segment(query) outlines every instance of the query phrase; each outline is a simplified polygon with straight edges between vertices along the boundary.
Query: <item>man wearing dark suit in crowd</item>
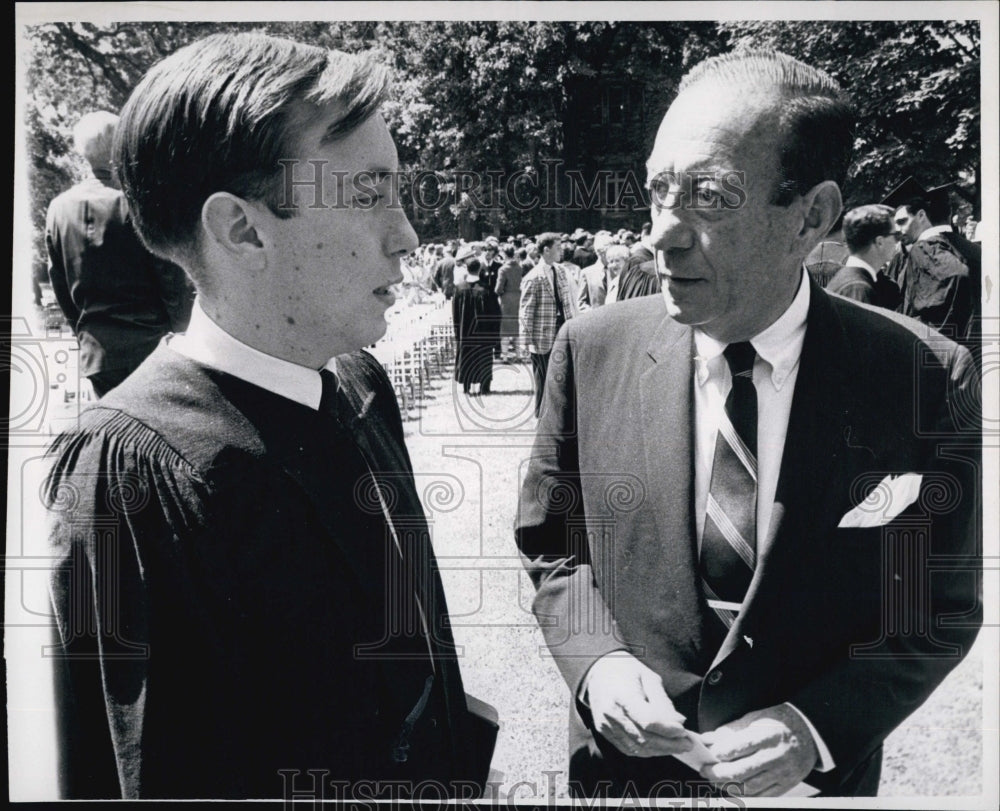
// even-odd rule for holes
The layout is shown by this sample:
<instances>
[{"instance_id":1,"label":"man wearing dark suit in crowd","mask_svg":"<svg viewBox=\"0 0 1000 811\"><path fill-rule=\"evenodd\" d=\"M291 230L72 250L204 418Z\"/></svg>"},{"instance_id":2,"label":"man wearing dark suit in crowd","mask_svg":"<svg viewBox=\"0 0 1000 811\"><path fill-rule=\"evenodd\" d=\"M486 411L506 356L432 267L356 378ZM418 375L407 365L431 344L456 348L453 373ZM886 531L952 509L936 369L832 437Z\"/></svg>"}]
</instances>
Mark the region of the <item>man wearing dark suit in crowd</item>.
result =
<instances>
[{"instance_id":1,"label":"man wearing dark suit in crowd","mask_svg":"<svg viewBox=\"0 0 1000 811\"><path fill-rule=\"evenodd\" d=\"M975 342L978 331L978 321L981 314L981 248L955 232L950 224L949 184L926 190L911 176L887 196L886 203L897 208L894 220L906 253L897 280L902 290L903 300L900 311L929 325L955 340Z\"/></svg>"},{"instance_id":2,"label":"man wearing dark suit in crowd","mask_svg":"<svg viewBox=\"0 0 1000 811\"><path fill-rule=\"evenodd\" d=\"M111 176L110 153L119 116L102 111L84 115L74 129L74 149L87 160L93 175L55 198L49 205L46 223L46 243L49 260L48 274L54 294L80 346L80 374L88 378L99 398L126 378L151 353L164 334L183 331L187 326L193 298L182 268L157 258L144 248L135 233L125 198Z\"/></svg>"},{"instance_id":3,"label":"man wearing dark suit in crowd","mask_svg":"<svg viewBox=\"0 0 1000 811\"><path fill-rule=\"evenodd\" d=\"M519 331L531 357L536 399L536 415L539 413L550 354L555 337L560 327L578 312L572 285L565 270L559 264L563 251L559 234L549 232L538 235L537 248L540 253L540 261L522 280L519 310Z\"/></svg>"},{"instance_id":4,"label":"man wearing dark suit in crowd","mask_svg":"<svg viewBox=\"0 0 1000 811\"><path fill-rule=\"evenodd\" d=\"M63 792L70 797L182 798L329 797L336 781L382 796L388 780L400 789L433 779L442 794L467 793L456 781L482 781L443 594L390 383L380 365L361 349L382 337L402 259L418 241L402 210L389 204L397 148L378 110L387 89L387 69L371 59L259 35L216 35L187 46L150 69L125 105L115 147L116 164L138 232L151 249L185 267L199 291L188 332L162 343L132 376L81 417L78 428L56 439L47 493L55 558L51 586L62 651L58 702Z\"/></svg>"},{"instance_id":5,"label":"man wearing dark suit in crowd","mask_svg":"<svg viewBox=\"0 0 1000 811\"><path fill-rule=\"evenodd\" d=\"M576 795L663 796L711 791L752 796L778 796L804 781L828 795L873 795L877 790L883 739L933 691L971 646L982 618L977 587L980 492L975 375L968 351L909 319L827 294L802 270L803 259L837 220L853 139L853 114L832 78L781 53L748 50L708 59L691 70L662 121L648 164L655 254L664 294L618 303L566 323L555 342L535 444L521 491L516 538L537 591L533 607L556 663L571 689L570 786ZM932 557L948 561L946 573L928 575Z\"/></svg>"},{"instance_id":6,"label":"man wearing dark suit in crowd","mask_svg":"<svg viewBox=\"0 0 1000 811\"><path fill-rule=\"evenodd\" d=\"M899 251L898 239L893 221L894 212L890 207L879 205L867 205L852 209L844 216L843 231L850 254L844 264L831 279L826 288L830 292L855 300L896 311L902 299L898 286L886 276L882 269Z\"/></svg>"},{"instance_id":7,"label":"man wearing dark suit in crowd","mask_svg":"<svg viewBox=\"0 0 1000 811\"><path fill-rule=\"evenodd\" d=\"M439 290L443 292L447 301L453 297L455 289L455 282L454 275L455 267L454 248L450 245L444 249L444 255L438 262L434 271L434 280Z\"/></svg>"},{"instance_id":8,"label":"man wearing dark suit in crowd","mask_svg":"<svg viewBox=\"0 0 1000 811\"><path fill-rule=\"evenodd\" d=\"M517 260L515 248L509 244L503 247L501 252L506 260L498 272L494 291L498 297L502 316L501 330L502 360L514 360L521 354L519 336L519 309L521 294L521 284L523 273L522 263Z\"/></svg>"},{"instance_id":9,"label":"man wearing dark suit in crowd","mask_svg":"<svg viewBox=\"0 0 1000 811\"><path fill-rule=\"evenodd\" d=\"M571 257L571 261L580 268L585 268L592 265L597 261L598 257L595 238L591 236L588 232L579 229L574 233L573 238L576 244Z\"/></svg>"}]
</instances>

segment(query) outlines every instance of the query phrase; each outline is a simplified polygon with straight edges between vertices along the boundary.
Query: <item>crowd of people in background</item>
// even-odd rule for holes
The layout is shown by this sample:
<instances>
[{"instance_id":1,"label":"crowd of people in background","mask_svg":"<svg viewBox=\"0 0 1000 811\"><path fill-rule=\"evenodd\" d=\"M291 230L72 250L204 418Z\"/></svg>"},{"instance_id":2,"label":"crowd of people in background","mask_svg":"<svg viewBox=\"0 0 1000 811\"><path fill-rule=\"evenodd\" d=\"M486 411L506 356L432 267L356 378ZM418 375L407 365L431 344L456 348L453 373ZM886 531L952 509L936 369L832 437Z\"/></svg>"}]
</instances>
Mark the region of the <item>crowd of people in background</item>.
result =
<instances>
[{"instance_id":1,"label":"crowd of people in background","mask_svg":"<svg viewBox=\"0 0 1000 811\"><path fill-rule=\"evenodd\" d=\"M403 259L399 297L406 307L442 297L451 303L456 347L455 380L470 397L490 394L493 363L531 363L538 411L551 346L560 325L581 312L632 298L661 292L648 221L637 232L629 229L518 234L471 241L452 239L424 243ZM47 218L48 281L55 301L81 346L81 370L99 398L129 375L167 333L184 331L192 309L193 287L178 267L151 255L135 236L121 191L115 187L108 160L118 116L102 111L83 116L75 131L75 149L89 165L92 175L52 201ZM808 256L804 266L819 286L839 295L910 316L962 342L974 342L980 313L981 254L977 221L967 214L953 214L949 196L955 183L926 189L911 176L879 201L846 209L828 235ZM125 280L114 270L124 262L137 270Z\"/></svg>"},{"instance_id":2,"label":"crowd of people in background","mask_svg":"<svg viewBox=\"0 0 1000 811\"><path fill-rule=\"evenodd\" d=\"M419 303L439 294L452 303L456 348L455 380L469 396L488 395L491 389L493 363L532 363L536 386L536 398L540 398L546 359L558 327L563 321L583 311L630 298L657 293L661 288L649 242L650 224L646 223L637 232L627 228L591 232L579 227L571 233L548 232L534 236L519 233L502 238L492 234L472 243L457 239L423 244L403 262L402 296L408 303ZM558 268L558 296L553 293L552 268Z\"/></svg>"},{"instance_id":3,"label":"crowd of people in background","mask_svg":"<svg viewBox=\"0 0 1000 811\"><path fill-rule=\"evenodd\" d=\"M407 306L442 297L451 303L456 347L455 381L472 397L491 393L493 363L532 363L538 410L551 345L561 323L581 312L632 298L659 293L661 284L649 239L650 223L637 230L552 232L531 236L523 233L468 242L460 239L425 242L403 260L400 297ZM185 329L194 293L179 268L149 255L135 236L106 164L117 116L100 111L84 117L77 128L76 147L91 167L92 176L52 202L48 217L49 280L54 297L81 346L82 374L90 379L98 398L126 377L166 333ZM948 194L954 183L927 190L910 177L879 202L846 209L831 232L807 257L805 267L819 286L839 295L911 316L962 342L973 341L980 308L981 253L976 219L952 213ZM80 205L99 218L103 240L77 238ZM142 260L129 259L129 266L147 269L125 283L111 270L120 263L122 250Z\"/></svg>"},{"instance_id":4,"label":"crowd of people in background","mask_svg":"<svg viewBox=\"0 0 1000 811\"><path fill-rule=\"evenodd\" d=\"M649 239L650 223L635 231L629 229L543 233L533 237L523 233L468 242L458 239L423 244L404 261L404 296L408 302L419 302L439 293L452 303L457 353L455 379L470 396L490 394L493 363L532 363L538 410L551 344L561 323L581 312L632 298L659 293L661 283ZM977 220L952 214L948 194L952 184L927 190L911 177L878 202L847 208L827 237L811 252L804 265L818 285L838 295L908 315L964 343L974 339L980 308L981 255Z\"/></svg>"},{"instance_id":5,"label":"crowd of people in background","mask_svg":"<svg viewBox=\"0 0 1000 811\"><path fill-rule=\"evenodd\" d=\"M953 184L927 189L910 176L879 202L854 207L844 212L825 241L821 242L806 259L806 268L819 285L839 295L912 317L962 343L973 345L978 338L981 313L981 250L976 220L953 214L949 196Z\"/></svg>"}]
</instances>

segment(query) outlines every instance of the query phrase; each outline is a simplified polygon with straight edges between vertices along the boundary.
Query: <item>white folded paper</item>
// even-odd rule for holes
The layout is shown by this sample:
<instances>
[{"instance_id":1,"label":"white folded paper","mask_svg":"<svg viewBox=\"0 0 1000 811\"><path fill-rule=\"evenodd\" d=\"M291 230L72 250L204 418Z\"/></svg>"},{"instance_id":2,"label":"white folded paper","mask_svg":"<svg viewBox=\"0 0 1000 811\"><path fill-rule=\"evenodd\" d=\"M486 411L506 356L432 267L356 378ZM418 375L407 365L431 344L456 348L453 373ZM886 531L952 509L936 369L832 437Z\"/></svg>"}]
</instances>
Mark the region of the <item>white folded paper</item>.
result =
<instances>
[{"instance_id":1,"label":"white folded paper","mask_svg":"<svg viewBox=\"0 0 1000 811\"><path fill-rule=\"evenodd\" d=\"M837 528L869 528L882 526L890 522L909 506L917 500L923 475L916 473L905 473L898 475L887 475L869 494L863 502L843 516Z\"/></svg>"},{"instance_id":2,"label":"white folded paper","mask_svg":"<svg viewBox=\"0 0 1000 811\"><path fill-rule=\"evenodd\" d=\"M700 734L688 730L688 736L694 747L687 752L674 755L678 760L699 773L704 765L718 763L717 759L713 756L707 746L702 742ZM809 797L818 794L819 790L802 781L781 796Z\"/></svg>"}]
</instances>

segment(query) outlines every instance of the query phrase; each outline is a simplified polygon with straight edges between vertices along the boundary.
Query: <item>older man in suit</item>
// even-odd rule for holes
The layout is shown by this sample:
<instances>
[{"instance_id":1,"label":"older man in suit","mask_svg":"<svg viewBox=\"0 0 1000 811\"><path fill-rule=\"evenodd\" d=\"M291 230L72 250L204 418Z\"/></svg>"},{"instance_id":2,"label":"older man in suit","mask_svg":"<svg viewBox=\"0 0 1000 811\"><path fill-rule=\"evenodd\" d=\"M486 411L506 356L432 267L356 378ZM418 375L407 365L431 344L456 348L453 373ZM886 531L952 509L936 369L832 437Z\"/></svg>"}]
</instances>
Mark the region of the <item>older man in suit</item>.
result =
<instances>
[{"instance_id":1,"label":"older man in suit","mask_svg":"<svg viewBox=\"0 0 1000 811\"><path fill-rule=\"evenodd\" d=\"M566 272L559 264L563 251L559 234L548 232L538 236L537 243L540 259L537 265L522 279L519 312L519 330L531 356L536 400L536 415L540 413L545 379L552 346L559 328L577 313L576 295L574 286Z\"/></svg>"},{"instance_id":2,"label":"older man in suit","mask_svg":"<svg viewBox=\"0 0 1000 811\"><path fill-rule=\"evenodd\" d=\"M981 620L977 589L979 477L974 376L966 350L909 320L824 293L803 271L803 259L837 219L854 134L851 110L831 77L775 51L746 51L708 59L688 73L664 118L648 162L655 253L664 293L599 309L567 324L556 340L535 445L521 492L516 538L537 591L533 606L552 654L571 691L570 786L577 795L663 796L711 791L752 796L779 796L804 781L827 795L868 795L876 793L883 738L922 702L969 649Z\"/></svg>"},{"instance_id":3,"label":"older man in suit","mask_svg":"<svg viewBox=\"0 0 1000 811\"><path fill-rule=\"evenodd\" d=\"M111 172L111 149L119 118L111 112L99 111L84 115L74 129L74 148L88 163L93 175L53 199L47 211L46 236L49 281L61 309L80 345L80 373L88 378L96 395L101 397L127 377L151 353L165 333L184 331L190 317L193 296L182 269L151 254L141 243L133 227L125 197L117 186Z\"/></svg>"},{"instance_id":4,"label":"older man in suit","mask_svg":"<svg viewBox=\"0 0 1000 811\"><path fill-rule=\"evenodd\" d=\"M194 43L157 64L137 86L122 113L115 158L139 235L153 251L184 266L199 289L189 330L160 345L133 374L55 443L47 490L56 562L51 584L63 664L59 698L63 793L73 798L331 798L364 782L373 797L433 780L439 796L468 793L486 778L467 709L444 600L391 386L378 362L361 350L383 336L402 259L418 242L404 212L388 203L397 150L378 109L387 89L386 68L373 60L261 35L217 35Z\"/></svg>"},{"instance_id":5,"label":"older man in suit","mask_svg":"<svg viewBox=\"0 0 1000 811\"><path fill-rule=\"evenodd\" d=\"M579 289L578 305L581 312L592 307L602 306L605 302L609 285L608 272L605 254L606 250L614 243L610 233L601 231L594 238L594 248L596 255L596 261L589 265L582 267Z\"/></svg>"}]
</instances>

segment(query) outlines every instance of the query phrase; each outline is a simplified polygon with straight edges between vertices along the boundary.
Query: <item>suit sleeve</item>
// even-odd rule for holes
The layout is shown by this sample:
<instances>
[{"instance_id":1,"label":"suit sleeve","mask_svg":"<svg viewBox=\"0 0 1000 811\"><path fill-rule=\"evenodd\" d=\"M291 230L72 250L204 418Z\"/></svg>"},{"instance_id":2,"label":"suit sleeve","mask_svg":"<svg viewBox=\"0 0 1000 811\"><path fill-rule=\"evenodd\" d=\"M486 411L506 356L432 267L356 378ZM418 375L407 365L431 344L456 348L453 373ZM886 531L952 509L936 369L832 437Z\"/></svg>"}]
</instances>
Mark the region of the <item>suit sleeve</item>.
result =
<instances>
[{"instance_id":1,"label":"suit sleeve","mask_svg":"<svg viewBox=\"0 0 1000 811\"><path fill-rule=\"evenodd\" d=\"M917 587L908 604L892 603L883 590L881 635L873 642L859 639L844 657L787 699L809 719L827 745L841 773L848 771L879 747L887 735L924 701L969 651L982 620L980 561L981 553L981 447L978 426L956 424L953 414L974 408L979 399L975 370L967 351L959 348L950 364L949 396L941 399L942 407L932 428L933 434L921 497L931 517L926 533L926 557L919 557L917 532L907 539L905 526L900 529L898 539L907 542L901 560L884 559L884 566L897 566L897 578L912 578ZM893 569L886 569L882 576L885 580Z\"/></svg>"},{"instance_id":2,"label":"suit sleeve","mask_svg":"<svg viewBox=\"0 0 1000 811\"><path fill-rule=\"evenodd\" d=\"M581 312L590 308L590 287L589 280L585 274L582 275L578 299L578 307Z\"/></svg>"},{"instance_id":3,"label":"suit sleeve","mask_svg":"<svg viewBox=\"0 0 1000 811\"><path fill-rule=\"evenodd\" d=\"M531 457L521 489L515 528L516 540L524 564L536 590L533 609L554 660L574 696L578 696L580 684L592 664L603 655L623 648L622 636L594 580L584 522L576 433L576 396L570 322L559 331L550 358L542 410Z\"/></svg>"},{"instance_id":4,"label":"suit sleeve","mask_svg":"<svg viewBox=\"0 0 1000 811\"><path fill-rule=\"evenodd\" d=\"M56 213L50 205L46 220L45 238L48 257L48 277L55 297L63 313L74 332L80 317L80 313L73 301L70 290L61 242L56 232Z\"/></svg>"}]
</instances>

